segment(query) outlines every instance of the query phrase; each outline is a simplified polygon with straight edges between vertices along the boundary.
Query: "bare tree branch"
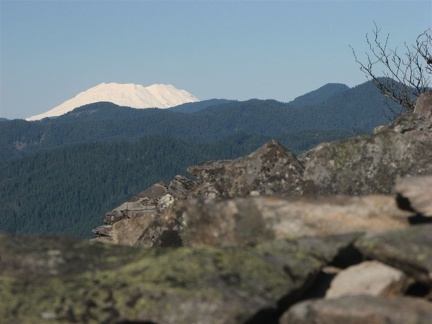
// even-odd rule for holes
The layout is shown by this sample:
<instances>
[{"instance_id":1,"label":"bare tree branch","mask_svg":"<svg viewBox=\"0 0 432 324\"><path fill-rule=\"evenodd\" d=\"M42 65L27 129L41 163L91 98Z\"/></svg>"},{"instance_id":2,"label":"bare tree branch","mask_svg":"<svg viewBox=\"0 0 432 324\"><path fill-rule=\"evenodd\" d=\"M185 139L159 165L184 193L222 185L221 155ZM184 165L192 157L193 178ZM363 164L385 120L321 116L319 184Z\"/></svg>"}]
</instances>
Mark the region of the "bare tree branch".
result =
<instances>
[{"instance_id":1,"label":"bare tree branch","mask_svg":"<svg viewBox=\"0 0 432 324\"><path fill-rule=\"evenodd\" d=\"M414 110L416 100L419 95L430 88L430 76L432 73L432 30L428 29L418 36L414 45L404 44L404 55L399 54L397 47L393 49L389 47L389 34L387 34L383 40L380 36L381 30L374 22L374 28L371 35L367 34L365 38L370 51L365 53L366 57L366 61L362 62L358 57L353 47L350 46L355 60L359 65L361 71L365 74L368 79L372 80L383 95L393 101L402 106L406 111L410 111ZM395 115L398 114L392 110Z\"/></svg>"}]
</instances>

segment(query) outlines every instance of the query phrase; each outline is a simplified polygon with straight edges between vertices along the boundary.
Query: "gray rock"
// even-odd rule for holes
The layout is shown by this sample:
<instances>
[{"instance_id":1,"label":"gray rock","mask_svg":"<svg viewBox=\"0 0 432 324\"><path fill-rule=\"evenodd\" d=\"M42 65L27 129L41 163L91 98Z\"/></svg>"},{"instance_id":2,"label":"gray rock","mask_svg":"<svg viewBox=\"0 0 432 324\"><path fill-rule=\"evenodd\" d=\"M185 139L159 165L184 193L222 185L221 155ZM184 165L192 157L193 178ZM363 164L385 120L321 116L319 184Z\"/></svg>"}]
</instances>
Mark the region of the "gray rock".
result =
<instances>
[{"instance_id":1,"label":"gray rock","mask_svg":"<svg viewBox=\"0 0 432 324\"><path fill-rule=\"evenodd\" d=\"M416 212L424 216L432 217L432 176L418 176L416 177L411 177L399 179L397 180L395 188L395 192L399 195L400 198L408 200L409 204L408 209Z\"/></svg>"},{"instance_id":2,"label":"gray rock","mask_svg":"<svg viewBox=\"0 0 432 324\"><path fill-rule=\"evenodd\" d=\"M319 237L357 232L373 232L406 227L408 223L407 216L411 214L399 210L394 199L389 196L376 195L361 197L338 196L330 197L293 197L289 198L275 197L257 197L239 198L215 202L188 201L185 205L185 211L182 217L183 230L182 237L186 245L204 244L217 246L253 244L280 238L295 238L307 236L319 236Z\"/></svg>"},{"instance_id":3,"label":"gray rock","mask_svg":"<svg viewBox=\"0 0 432 324\"><path fill-rule=\"evenodd\" d=\"M432 92L425 92L427 93L422 93L417 100L416 105L414 111L415 114L424 116L430 118L432 118Z\"/></svg>"},{"instance_id":4,"label":"gray rock","mask_svg":"<svg viewBox=\"0 0 432 324\"><path fill-rule=\"evenodd\" d=\"M377 261L366 261L359 264L351 266L344 270L338 273L331 283L330 289L326 293L326 298L336 298L351 295L362 295L383 296L402 295L409 285L411 283L407 276L401 271Z\"/></svg>"},{"instance_id":5,"label":"gray rock","mask_svg":"<svg viewBox=\"0 0 432 324\"><path fill-rule=\"evenodd\" d=\"M415 111L411 113L406 113L400 116L388 125L377 128L374 135L358 137L342 141L322 144L308 152L304 153L299 159L305 164L304 180L313 182L319 189L320 193L331 194L361 194L382 193L387 194L391 193L397 178L407 176L432 175L432 121L431 114L432 108L431 93L420 95Z\"/></svg>"},{"instance_id":6,"label":"gray rock","mask_svg":"<svg viewBox=\"0 0 432 324\"><path fill-rule=\"evenodd\" d=\"M123 219L117 222L112 226L112 230L110 236L112 239L112 243L124 245L135 246L138 242L143 233L150 225L154 219L152 215L145 215L139 217Z\"/></svg>"},{"instance_id":7,"label":"gray rock","mask_svg":"<svg viewBox=\"0 0 432 324\"><path fill-rule=\"evenodd\" d=\"M111 225L121 220L126 218L130 218L141 217L145 215L155 215L159 212L158 207L159 200L163 197L168 193L166 186L162 183L157 183L152 186L144 191L133 197L133 198L112 210L105 215L104 223L110 225Z\"/></svg>"},{"instance_id":8,"label":"gray rock","mask_svg":"<svg viewBox=\"0 0 432 324\"><path fill-rule=\"evenodd\" d=\"M432 143L432 118L417 114L413 112L409 112L400 116L388 125L380 127L377 133L388 131L392 131L403 135L409 139L417 141Z\"/></svg>"},{"instance_id":9,"label":"gray rock","mask_svg":"<svg viewBox=\"0 0 432 324\"><path fill-rule=\"evenodd\" d=\"M194 181L183 176L178 175L173 178L168 187L168 193L172 195L175 199L186 199L189 193L196 185L195 181Z\"/></svg>"},{"instance_id":10,"label":"gray rock","mask_svg":"<svg viewBox=\"0 0 432 324\"><path fill-rule=\"evenodd\" d=\"M407 228L398 230L388 231L381 233L371 233L366 235L355 243L356 247L365 255L370 258L377 260L401 270L420 281L428 285L432 285L432 225L418 225Z\"/></svg>"},{"instance_id":11,"label":"gray rock","mask_svg":"<svg viewBox=\"0 0 432 324\"><path fill-rule=\"evenodd\" d=\"M112 228L114 226L110 225L102 225L92 230L93 233L98 236L111 236Z\"/></svg>"},{"instance_id":12,"label":"gray rock","mask_svg":"<svg viewBox=\"0 0 432 324\"><path fill-rule=\"evenodd\" d=\"M10 323L42 323L49 320L56 322L110 322L195 323L243 323L250 321L264 320L268 322L275 320L282 304L298 300L302 290L312 282L327 258L334 256L346 245L351 243L353 238L341 238L321 245L326 247L320 259L307 252L313 250L316 256L320 254L318 242L282 242L248 248L234 248L224 249L209 247L170 249L144 249L113 245L92 243L77 240L13 237L0 234L0 301L0 311L3 321Z\"/></svg>"},{"instance_id":13,"label":"gray rock","mask_svg":"<svg viewBox=\"0 0 432 324\"><path fill-rule=\"evenodd\" d=\"M287 312L283 315L279 323L282 324L308 324L312 323L319 324L335 323L354 324L386 324L390 323L395 324L404 324L408 323L425 324L429 324L432 317L432 309L431 304L418 298L402 297L383 298L365 295L358 295L356 296L346 296L336 299L330 299L310 300L295 305Z\"/></svg>"},{"instance_id":14,"label":"gray rock","mask_svg":"<svg viewBox=\"0 0 432 324\"><path fill-rule=\"evenodd\" d=\"M97 228L92 231L96 236L95 241L129 245L135 245L151 247L160 242L160 235L166 230L172 230L172 226L165 219L160 219L167 209L170 209L179 200L186 199L191 190L196 186L196 182L183 176L178 175L173 178L168 187L162 182L153 185L126 202L106 214L104 222L109 225L104 225Z\"/></svg>"},{"instance_id":15,"label":"gray rock","mask_svg":"<svg viewBox=\"0 0 432 324\"><path fill-rule=\"evenodd\" d=\"M403 176L432 174L432 142L421 141L391 130L386 130L370 136L364 136L321 145L311 154L305 168L304 181L311 181L318 187L320 192L324 194L342 194L363 195L375 193L391 194L397 177Z\"/></svg>"},{"instance_id":16,"label":"gray rock","mask_svg":"<svg viewBox=\"0 0 432 324\"><path fill-rule=\"evenodd\" d=\"M230 161L218 161L210 162L188 168L189 172L197 177L198 186L191 193L191 197L202 199L214 199L251 196L267 194L292 195L299 195L303 193L302 182L303 166L297 159L294 154L285 148L276 141L271 141L252 153L245 157Z\"/></svg>"},{"instance_id":17,"label":"gray rock","mask_svg":"<svg viewBox=\"0 0 432 324\"><path fill-rule=\"evenodd\" d=\"M0 277L4 283L6 276L21 278L24 280L33 280L35 278L58 277L81 274L87 272L92 272L96 273L103 270L115 269L132 260L140 254L138 250L127 247L95 243L82 240L60 237L23 237L0 234ZM2 302L5 300L1 298Z\"/></svg>"}]
</instances>

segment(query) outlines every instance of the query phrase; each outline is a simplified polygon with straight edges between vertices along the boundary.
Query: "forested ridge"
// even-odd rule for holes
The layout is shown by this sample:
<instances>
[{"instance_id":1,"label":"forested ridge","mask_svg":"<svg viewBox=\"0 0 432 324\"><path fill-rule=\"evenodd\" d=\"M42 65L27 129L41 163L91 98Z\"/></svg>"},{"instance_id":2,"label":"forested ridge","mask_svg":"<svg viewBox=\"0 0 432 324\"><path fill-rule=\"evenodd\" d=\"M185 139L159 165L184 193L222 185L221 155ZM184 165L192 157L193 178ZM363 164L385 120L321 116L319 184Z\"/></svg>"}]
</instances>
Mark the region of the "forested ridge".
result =
<instances>
[{"instance_id":1,"label":"forested ridge","mask_svg":"<svg viewBox=\"0 0 432 324\"><path fill-rule=\"evenodd\" d=\"M186 167L210 160L235 158L249 153L271 139L267 137L239 133L226 139L209 144L189 142L171 137L156 135L146 136L136 141L109 143L87 143L68 146L58 149L40 152L13 161L0 163L0 215L0 227L2 231L18 234L57 234L81 237L91 237L90 230L100 224L105 213L156 182L163 181L167 182L176 174L187 174ZM311 132L281 135L279 140L289 147L297 148L298 152L310 148L323 141L351 136L352 132L332 131ZM305 138L311 139L306 143Z\"/></svg>"},{"instance_id":2,"label":"forested ridge","mask_svg":"<svg viewBox=\"0 0 432 324\"><path fill-rule=\"evenodd\" d=\"M16 234L53 234L86 237L91 236L91 229L100 224L105 213L155 183L161 181L169 181L175 174L185 174L188 166L210 160L235 158L250 153L271 139L276 139L297 154L312 148L322 142L337 140L369 132L376 126L388 122L382 111L386 109L382 98L370 82L347 90L341 85L331 86L301 98L301 106L269 100L254 99L246 101L215 100L179 106L174 109L147 109L141 110L116 106L111 103L98 103L84 106L58 118L32 122L22 120L4 121L0 123L0 230Z\"/></svg>"},{"instance_id":3,"label":"forested ridge","mask_svg":"<svg viewBox=\"0 0 432 324\"><path fill-rule=\"evenodd\" d=\"M274 137L287 133L293 133L308 130L353 130L357 132L370 133L374 127L390 122L386 116L391 115L389 107L384 103L384 98L371 81L347 90L339 84L327 86L302 97L300 101L301 105L294 105L296 99L291 103L284 103L273 100L254 100L243 101L212 100L179 106L183 112L176 111L176 109L136 109L121 107L105 102L86 105L58 118L32 122L21 120L8 121L0 123L0 160L9 160L22 157L34 152L56 148L71 144L136 140L147 135L157 135L170 136L189 141L207 143L219 140L240 132L256 135ZM400 107L392 105L392 109L397 111Z\"/></svg>"}]
</instances>

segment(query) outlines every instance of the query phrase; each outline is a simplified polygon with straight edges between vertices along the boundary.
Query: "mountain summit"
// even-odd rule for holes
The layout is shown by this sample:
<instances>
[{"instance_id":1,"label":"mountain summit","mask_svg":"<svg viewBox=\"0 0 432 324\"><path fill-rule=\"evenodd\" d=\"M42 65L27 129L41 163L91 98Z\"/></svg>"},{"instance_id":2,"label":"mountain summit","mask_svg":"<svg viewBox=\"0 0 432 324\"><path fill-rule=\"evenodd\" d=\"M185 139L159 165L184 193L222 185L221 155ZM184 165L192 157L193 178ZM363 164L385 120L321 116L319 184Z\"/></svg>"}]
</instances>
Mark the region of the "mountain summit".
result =
<instances>
[{"instance_id":1,"label":"mountain summit","mask_svg":"<svg viewBox=\"0 0 432 324\"><path fill-rule=\"evenodd\" d=\"M180 90L171 85L155 84L147 87L135 84L102 83L98 85L78 94L77 96L44 113L27 118L28 121L39 120L48 117L54 117L62 115L78 107L88 104L98 102L111 102L117 105L135 108L167 108L190 102L200 101L191 94L184 90Z\"/></svg>"}]
</instances>

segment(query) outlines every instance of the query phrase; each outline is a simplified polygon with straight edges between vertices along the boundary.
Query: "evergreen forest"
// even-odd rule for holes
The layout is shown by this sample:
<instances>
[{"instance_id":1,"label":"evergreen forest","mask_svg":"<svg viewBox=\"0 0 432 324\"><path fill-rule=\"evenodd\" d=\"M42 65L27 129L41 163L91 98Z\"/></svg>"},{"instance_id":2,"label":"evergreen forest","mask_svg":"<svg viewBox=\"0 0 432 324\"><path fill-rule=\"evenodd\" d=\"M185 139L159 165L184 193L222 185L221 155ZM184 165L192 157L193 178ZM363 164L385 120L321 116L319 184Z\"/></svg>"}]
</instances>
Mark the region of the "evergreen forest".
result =
<instances>
[{"instance_id":1,"label":"evergreen forest","mask_svg":"<svg viewBox=\"0 0 432 324\"><path fill-rule=\"evenodd\" d=\"M170 109L133 109L102 102L84 106L57 118L31 122L23 120L3 120L0 124L0 231L16 234L44 234L80 237L92 237L91 229L101 225L104 214L153 184L161 181L168 182L177 174L188 175L186 170L188 166L216 159L233 159L250 153L271 139L276 139L293 152L299 154L310 149L323 142L333 141L371 132L375 126L388 123L389 108L371 81L351 89L339 84L327 85L290 103L283 103L272 100L259 100L237 101L216 99L180 106ZM401 107L391 107L395 111Z\"/></svg>"}]
</instances>

